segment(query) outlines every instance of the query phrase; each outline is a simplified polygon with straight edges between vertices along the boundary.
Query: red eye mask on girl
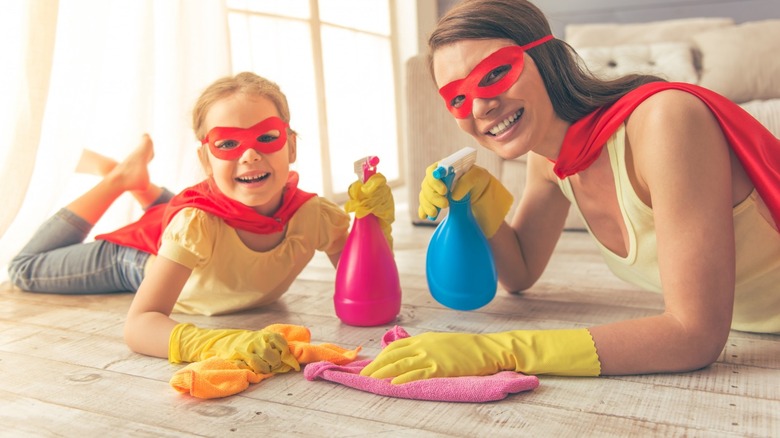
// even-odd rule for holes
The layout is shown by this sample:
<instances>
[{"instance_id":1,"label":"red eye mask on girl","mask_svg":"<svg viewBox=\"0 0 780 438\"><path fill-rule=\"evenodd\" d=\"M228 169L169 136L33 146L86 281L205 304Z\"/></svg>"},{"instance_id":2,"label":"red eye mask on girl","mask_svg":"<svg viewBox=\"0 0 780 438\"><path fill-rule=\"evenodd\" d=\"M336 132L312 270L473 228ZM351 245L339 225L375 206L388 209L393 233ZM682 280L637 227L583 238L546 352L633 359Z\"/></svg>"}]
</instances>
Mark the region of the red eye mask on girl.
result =
<instances>
[{"instance_id":1,"label":"red eye mask on girl","mask_svg":"<svg viewBox=\"0 0 780 438\"><path fill-rule=\"evenodd\" d=\"M287 140L287 129L289 125L278 117L274 116L265 119L250 128L215 127L210 130L202 141L204 145L208 143L211 153L217 158L223 160L235 160L242 156L247 149L253 149L259 153L266 154L276 152L283 148Z\"/></svg>"},{"instance_id":2,"label":"red eye mask on girl","mask_svg":"<svg viewBox=\"0 0 780 438\"><path fill-rule=\"evenodd\" d=\"M549 35L523 46L510 46L499 49L481 61L465 78L453 81L440 88L439 93L444 99L448 110L458 119L466 118L471 112L474 98L493 98L505 92L516 82L523 70L525 51L552 39L553 35ZM498 75L502 75L498 79L494 79L489 76L494 72ZM509 70L495 71L502 67Z\"/></svg>"}]
</instances>

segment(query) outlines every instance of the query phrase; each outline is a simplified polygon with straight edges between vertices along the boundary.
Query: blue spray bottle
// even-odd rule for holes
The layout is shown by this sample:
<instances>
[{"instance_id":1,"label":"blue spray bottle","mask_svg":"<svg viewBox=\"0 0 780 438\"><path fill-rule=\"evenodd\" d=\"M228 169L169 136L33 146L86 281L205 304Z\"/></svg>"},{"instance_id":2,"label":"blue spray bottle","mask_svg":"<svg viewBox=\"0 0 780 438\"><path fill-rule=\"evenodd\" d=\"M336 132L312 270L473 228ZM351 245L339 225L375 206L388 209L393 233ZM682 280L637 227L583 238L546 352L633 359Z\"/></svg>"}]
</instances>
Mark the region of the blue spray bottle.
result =
<instances>
[{"instance_id":1,"label":"blue spray bottle","mask_svg":"<svg viewBox=\"0 0 780 438\"><path fill-rule=\"evenodd\" d=\"M437 227L432 236L428 246L426 261L426 272L429 290L434 298L443 305L458 310L474 310L487 304L494 298L497 287L497 274L491 249L487 240L473 216L469 194L455 202L451 197L451 191L460 176L469 170L476 160L476 149L466 147L440 161L439 166L433 173L434 177L443 181L448 187L449 214Z\"/></svg>"}]
</instances>

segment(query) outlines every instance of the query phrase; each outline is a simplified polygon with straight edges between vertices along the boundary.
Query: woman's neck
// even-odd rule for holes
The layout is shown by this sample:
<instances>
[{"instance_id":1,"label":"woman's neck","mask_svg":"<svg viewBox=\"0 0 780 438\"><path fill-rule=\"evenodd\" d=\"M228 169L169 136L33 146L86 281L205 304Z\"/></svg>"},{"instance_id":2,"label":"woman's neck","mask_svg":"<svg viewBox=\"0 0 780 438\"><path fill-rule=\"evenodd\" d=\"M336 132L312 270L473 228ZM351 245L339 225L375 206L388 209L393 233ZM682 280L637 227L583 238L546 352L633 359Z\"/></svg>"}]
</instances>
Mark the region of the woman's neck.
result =
<instances>
[{"instance_id":1,"label":"woman's neck","mask_svg":"<svg viewBox=\"0 0 780 438\"><path fill-rule=\"evenodd\" d=\"M560 153L566 133L571 125L571 123L561 119L556 118L547 131L543 139L538 144L534 146L532 150L536 153L545 157L553 161L556 161Z\"/></svg>"}]
</instances>

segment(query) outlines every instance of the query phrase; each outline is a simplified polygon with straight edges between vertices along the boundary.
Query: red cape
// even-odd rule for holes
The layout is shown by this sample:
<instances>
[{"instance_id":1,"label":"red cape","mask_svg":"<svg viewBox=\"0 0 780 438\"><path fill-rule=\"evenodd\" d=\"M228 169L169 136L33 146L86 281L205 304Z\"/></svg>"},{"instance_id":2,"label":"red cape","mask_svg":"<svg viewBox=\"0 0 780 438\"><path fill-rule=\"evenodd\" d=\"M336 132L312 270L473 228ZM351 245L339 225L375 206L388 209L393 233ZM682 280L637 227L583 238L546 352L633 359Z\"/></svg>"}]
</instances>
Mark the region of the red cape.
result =
<instances>
[{"instance_id":1,"label":"red cape","mask_svg":"<svg viewBox=\"0 0 780 438\"><path fill-rule=\"evenodd\" d=\"M704 102L715 116L725 137L739 159L757 190L769 209L776 224L780 227L780 140L748 113L736 104L724 97L712 91L692 84L668 82L654 82L639 87L625 95L610 106L601 108L572 124L566 133L559 156L555 163L554 171L558 177L562 179L585 169L595 161L605 143L638 105L652 95L660 91L671 89L686 91L696 96Z\"/></svg>"},{"instance_id":2,"label":"red cape","mask_svg":"<svg viewBox=\"0 0 780 438\"><path fill-rule=\"evenodd\" d=\"M211 178L184 190L165 204L159 204L148 209L139 220L115 231L96 236L95 239L105 240L125 246L131 247L156 255L159 245L162 232L176 213L185 207L194 207L221 218L231 227L261 234L279 233L301 205L315 195L297 189L298 173L290 172L281 206L272 217L261 215L249 207L228 197L219 191Z\"/></svg>"}]
</instances>

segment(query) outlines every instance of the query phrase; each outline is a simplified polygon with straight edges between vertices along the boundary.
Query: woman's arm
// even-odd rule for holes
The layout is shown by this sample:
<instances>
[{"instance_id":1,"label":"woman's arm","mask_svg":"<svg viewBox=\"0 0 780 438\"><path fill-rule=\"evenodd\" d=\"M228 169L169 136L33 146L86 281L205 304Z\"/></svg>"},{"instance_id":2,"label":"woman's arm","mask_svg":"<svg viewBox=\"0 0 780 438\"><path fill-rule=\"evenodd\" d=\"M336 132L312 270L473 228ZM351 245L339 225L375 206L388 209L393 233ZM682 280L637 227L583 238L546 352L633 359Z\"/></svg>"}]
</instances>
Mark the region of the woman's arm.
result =
<instances>
[{"instance_id":1,"label":"woman's arm","mask_svg":"<svg viewBox=\"0 0 780 438\"><path fill-rule=\"evenodd\" d=\"M132 350L142 354L164 358L168 358L168 348L170 335L177 322L172 320L169 316L192 270L164 257L158 256L152 263L134 298L127 315L124 332L125 341Z\"/></svg>"},{"instance_id":2,"label":"woman's arm","mask_svg":"<svg viewBox=\"0 0 780 438\"><path fill-rule=\"evenodd\" d=\"M510 226L504 223L490 240L500 283L507 290L511 292L524 290L530 287L539 279L548 263L563 229L570 204L552 178L551 167L547 159L536 154L529 153L527 163L527 179L525 188Z\"/></svg>"},{"instance_id":3,"label":"woman's arm","mask_svg":"<svg viewBox=\"0 0 780 438\"><path fill-rule=\"evenodd\" d=\"M732 315L735 284L735 248L732 207L733 197L729 148L715 119L703 103L690 94L677 91L666 91L649 98L632 115L627 126L630 151L629 165L635 168L634 189L652 209L657 233L658 262L665 306L663 315L593 327L591 331L602 365L602 374L626 374L690 370L709 365L717 359L728 337Z\"/></svg>"}]
</instances>

